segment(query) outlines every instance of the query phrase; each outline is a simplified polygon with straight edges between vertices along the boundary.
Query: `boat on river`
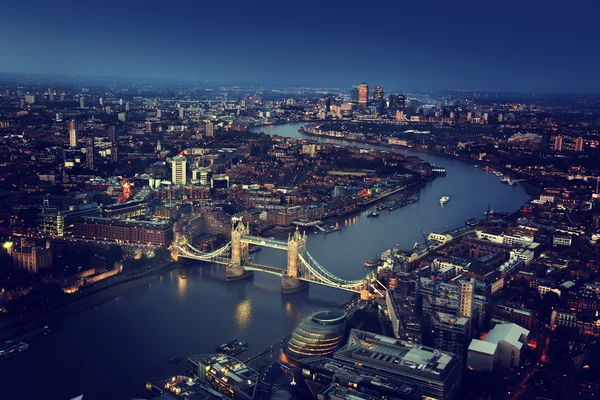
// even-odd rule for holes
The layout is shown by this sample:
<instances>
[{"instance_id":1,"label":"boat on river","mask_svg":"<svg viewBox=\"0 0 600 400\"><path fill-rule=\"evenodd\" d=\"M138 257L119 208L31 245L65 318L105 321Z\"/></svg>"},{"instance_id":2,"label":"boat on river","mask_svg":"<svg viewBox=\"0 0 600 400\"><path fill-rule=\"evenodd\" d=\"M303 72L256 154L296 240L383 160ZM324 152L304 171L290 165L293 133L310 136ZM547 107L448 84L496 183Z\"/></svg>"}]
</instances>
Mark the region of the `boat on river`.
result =
<instances>
[{"instance_id":1,"label":"boat on river","mask_svg":"<svg viewBox=\"0 0 600 400\"><path fill-rule=\"evenodd\" d=\"M248 343L239 341L235 338L216 347L216 352L225 354L234 357L240 354L246 350L248 346Z\"/></svg>"},{"instance_id":2,"label":"boat on river","mask_svg":"<svg viewBox=\"0 0 600 400\"><path fill-rule=\"evenodd\" d=\"M371 217L369 218L375 217L379 217L380 213L377 211L372 211L371 213L367 214L367 217Z\"/></svg>"},{"instance_id":3,"label":"boat on river","mask_svg":"<svg viewBox=\"0 0 600 400\"><path fill-rule=\"evenodd\" d=\"M450 200L450 197L448 196L442 196L444 197L440 198L440 204L444 205L445 204Z\"/></svg>"}]
</instances>

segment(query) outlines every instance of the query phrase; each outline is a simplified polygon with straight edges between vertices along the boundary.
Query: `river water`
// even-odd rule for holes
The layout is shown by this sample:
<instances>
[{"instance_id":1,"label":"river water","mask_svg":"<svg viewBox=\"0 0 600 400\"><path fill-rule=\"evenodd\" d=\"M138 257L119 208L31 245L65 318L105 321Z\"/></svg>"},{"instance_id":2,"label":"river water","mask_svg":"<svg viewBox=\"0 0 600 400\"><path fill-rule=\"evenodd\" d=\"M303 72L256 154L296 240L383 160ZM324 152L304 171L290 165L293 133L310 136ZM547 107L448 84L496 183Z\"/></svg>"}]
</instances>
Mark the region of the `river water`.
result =
<instances>
[{"instance_id":1,"label":"river water","mask_svg":"<svg viewBox=\"0 0 600 400\"><path fill-rule=\"evenodd\" d=\"M179 270L168 272L147 286L132 291L82 313L66 318L51 335L33 342L30 349L10 359L0 362L0 384L3 399L67 399L83 393L85 400L104 399L125 399L145 396L144 384L147 379L170 375L184 370L184 361L177 365L167 363L171 357L213 352L216 345L234 337L250 342L249 349L241 358L258 353L291 332L298 321L313 310L324 307L334 307L350 299L351 294L339 290L312 285L307 292L285 295L280 292L280 280L275 276L257 273L251 281L225 282L223 267L189 263L184 268L188 279L183 279ZM447 174L424 186L418 193L419 202L393 211L382 211L380 218L366 218L366 211L339 220L340 231L328 234L309 234L307 249L320 263L342 278L357 279L366 274L362 264L387 248L397 246L406 249L423 240L423 233L461 227L468 218L482 216L489 204L496 211L515 211L529 198L523 187L503 185L494 174L475 168L472 163L408 149L398 151L403 154L414 155L447 169ZM282 136L340 143L344 141L302 136L298 131L301 124L288 124L271 127L262 127L255 130ZM285 268L285 253L271 248L254 254L255 262ZM442 207L438 201L444 195L451 196L451 201Z\"/></svg>"}]
</instances>

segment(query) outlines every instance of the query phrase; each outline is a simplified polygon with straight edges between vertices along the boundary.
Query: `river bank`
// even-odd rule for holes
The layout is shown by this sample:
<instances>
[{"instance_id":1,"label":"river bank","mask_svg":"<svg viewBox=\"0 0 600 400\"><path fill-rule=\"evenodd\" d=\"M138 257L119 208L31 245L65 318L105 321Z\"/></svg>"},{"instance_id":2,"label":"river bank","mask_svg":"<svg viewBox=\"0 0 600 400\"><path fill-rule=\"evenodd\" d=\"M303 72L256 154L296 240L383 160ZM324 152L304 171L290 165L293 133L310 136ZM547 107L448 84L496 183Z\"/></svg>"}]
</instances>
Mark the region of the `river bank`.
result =
<instances>
[{"instance_id":1,"label":"river bank","mask_svg":"<svg viewBox=\"0 0 600 400\"><path fill-rule=\"evenodd\" d=\"M44 311L40 314L18 322L14 325L8 326L0 330L0 341L5 341L24 334L41 326L48 325L52 328L53 323L62 318L79 313L104 303L130 291L146 285L159 277L161 273L172 270L179 265L174 262L169 262L162 265L103 287L84 293L76 298L70 299L63 304L58 305Z\"/></svg>"}]
</instances>

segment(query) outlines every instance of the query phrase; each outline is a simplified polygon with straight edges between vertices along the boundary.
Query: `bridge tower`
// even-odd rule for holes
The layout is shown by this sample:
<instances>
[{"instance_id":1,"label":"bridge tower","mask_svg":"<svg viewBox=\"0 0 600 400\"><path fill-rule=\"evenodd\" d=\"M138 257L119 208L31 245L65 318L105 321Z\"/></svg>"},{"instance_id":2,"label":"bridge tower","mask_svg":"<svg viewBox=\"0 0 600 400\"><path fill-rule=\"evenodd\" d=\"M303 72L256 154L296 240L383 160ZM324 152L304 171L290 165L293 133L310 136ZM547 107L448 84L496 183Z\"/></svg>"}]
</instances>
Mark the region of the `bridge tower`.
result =
<instances>
[{"instance_id":1,"label":"bridge tower","mask_svg":"<svg viewBox=\"0 0 600 400\"><path fill-rule=\"evenodd\" d=\"M282 278L282 291L288 293L295 292L304 289L308 283L299 279L302 264L299 255L304 257L306 244L306 233L302 234L296 227L296 230L292 236L288 238L287 263L287 272Z\"/></svg>"},{"instance_id":2,"label":"bridge tower","mask_svg":"<svg viewBox=\"0 0 600 400\"><path fill-rule=\"evenodd\" d=\"M231 246L231 260L226 269L226 280L239 280L253 274L244 270L244 266L248 261L248 243L241 242L242 237L249 234L249 229L248 225L244 225L240 219L232 219Z\"/></svg>"}]
</instances>

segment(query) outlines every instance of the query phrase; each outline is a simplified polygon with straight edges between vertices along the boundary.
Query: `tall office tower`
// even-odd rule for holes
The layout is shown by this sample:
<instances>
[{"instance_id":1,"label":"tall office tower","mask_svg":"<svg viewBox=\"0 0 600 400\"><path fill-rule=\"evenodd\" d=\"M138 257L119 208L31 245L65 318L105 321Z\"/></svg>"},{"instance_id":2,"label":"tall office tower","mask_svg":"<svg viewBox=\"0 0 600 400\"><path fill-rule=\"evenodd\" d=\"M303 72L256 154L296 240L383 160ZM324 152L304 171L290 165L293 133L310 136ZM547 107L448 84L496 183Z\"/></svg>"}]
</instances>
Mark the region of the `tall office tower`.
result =
<instances>
[{"instance_id":1,"label":"tall office tower","mask_svg":"<svg viewBox=\"0 0 600 400\"><path fill-rule=\"evenodd\" d=\"M130 107L130 103L129 102L125 102L125 111L129 111Z\"/></svg>"},{"instance_id":2,"label":"tall office tower","mask_svg":"<svg viewBox=\"0 0 600 400\"><path fill-rule=\"evenodd\" d=\"M85 108L85 96L84 98L83 96L79 98L79 104L80 108Z\"/></svg>"},{"instance_id":3,"label":"tall office tower","mask_svg":"<svg viewBox=\"0 0 600 400\"><path fill-rule=\"evenodd\" d=\"M373 101L374 105L379 113L382 113L385 107L384 100L384 94L383 87L379 86L376 86L373 92Z\"/></svg>"},{"instance_id":4,"label":"tall office tower","mask_svg":"<svg viewBox=\"0 0 600 400\"><path fill-rule=\"evenodd\" d=\"M579 152L583 151L583 138L579 137L580 138L575 139L575 146L574 150L577 152Z\"/></svg>"},{"instance_id":5,"label":"tall office tower","mask_svg":"<svg viewBox=\"0 0 600 400\"><path fill-rule=\"evenodd\" d=\"M356 85L352 87L351 98L351 103L357 105L358 105L359 99L359 86L356 86Z\"/></svg>"},{"instance_id":6,"label":"tall office tower","mask_svg":"<svg viewBox=\"0 0 600 400\"><path fill-rule=\"evenodd\" d=\"M113 145L113 147L111 147L111 162L116 164L117 162L118 164L118 149L117 145Z\"/></svg>"},{"instance_id":7,"label":"tall office tower","mask_svg":"<svg viewBox=\"0 0 600 400\"><path fill-rule=\"evenodd\" d=\"M50 102L54 102L54 92L52 88L48 88L48 101Z\"/></svg>"},{"instance_id":8,"label":"tall office tower","mask_svg":"<svg viewBox=\"0 0 600 400\"><path fill-rule=\"evenodd\" d=\"M473 318L473 298L475 286L475 278L471 278L470 281L462 280L458 281L460 291L460 295L459 314L462 317Z\"/></svg>"},{"instance_id":9,"label":"tall office tower","mask_svg":"<svg viewBox=\"0 0 600 400\"><path fill-rule=\"evenodd\" d=\"M119 105L123 106L121 105L123 105L123 100L121 97L119 100Z\"/></svg>"},{"instance_id":10,"label":"tall office tower","mask_svg":"<svg viewBox=\"0 0 600 400\"><path fill-rule=\"evenodd\" d=\"M559 135L558 134L555 138L554 146L554 150L560 152L562 151L563 138Z\"/></svg>"},{"instance_id":11,"label":"tall office tower","mask_svg":"<svg viewBox=\"0 0 600 400\"><path fill-rule=\"evenodd\" d=\"M30 104L34 104L35 102L35 95L33 94L27 94L26 93L25 98L26 103Z\"/></svg>"},{"instance_id":12,"label":"tall office tower","mask_svg":"<svg viewBox=\"0 0 600 400\"><path fill-rule=\"evenodd\" d=\"M179 108L179 117L180 119L184 119L184 110L183 108Z\"/></svg>"},{"instance_id":13,"label":"tall office tower","mask_svg":"<svg viewBox=\"0 0 600 400\"><path fill-rule=\"evenodd\" d=\"M359 85L358 98L358 103L360 107L366 107L368 104L368 96L369 94L368 85L364 82Z\"/></svg>"},{"instance_id":14,"label":"tall office tower","mask_svg":"<svg viewBox=\"0 0 600 400\"><path fill-rule=\"evenodd\" d=\"M122 113L118 113L118 120L122 122L126 122L126 113L124 112L120 112Z\"/></svg>"},{"instance_id":15,"label":"tall office tower","mask_svg":"<svg viewBox=\"0 0 600 400\"><path fill-rule=\"evenodd\" d=\"M187 161L185 157L180 157L178 156L171 159L172 178L171 180L173 184L178 185L185 185L187 181Z\"/></svg>"},{"instance_id":16,"label":"tall office tower","mask_svg":"<svg viewBox=\"0 0 600 400\"><path fill-rule=\"evenodd\" d=\"M66 96L65 92L61 92L59 98L60 101L63 102L65 101L65 96Z\"/></svg>"},{"instance_id":17,"label":"tall office tower","mask_svg":"<svg viewBox=\"0 0 600 400\"><path fill-rule=\"evenodd\" d=\"M388 98L389 108L393 111L401 111L405 109L406 107L406 96L402 94L391 94Z\"/></svg>"},{"instance_id":18,"label":"tall office tower","mask_svg":"<svg viewBox=\"0 0 600 400\"><path fill-rule=\"evenodd\" d=\"M103 99L101 96L99 99L99 105L102 106L103 104Z\"/></svg>"},{"instance_id":19,"label":"tall office tower","mask_svg":"<svg viewBox=\"0 0 600 400\"><path fill-rule=\"evenodd\" d=\"M77 137L76 122L73 120L71 120L68 125L69 129L69 146L73 148L73 147L77 147Z\"/></svg>"},{"instance_id":20,"label":"tall office tower","mask_svg":"<svg viewBox=\"0 0 600 400\"><path fill-rule=\"evenodd\" d=\"M24 108L25 106L25 96L21 95L19 99L20 101L20 108Z\"/></svg>"},{"instance_id":21,"label":"tall office tower","mask_svg":"<svg viewBox=\"0 0 600 400\"><path fill-rule=\"evenodd\" d=\"M207 137L214 137L214 125L212 122L208 121L207 120L205 127L205 133Z\"/></svg>"},{"instance_id":22,"label":"tall office tower","mask_svg":"<svg viewBox=\"0 0 600 400\"><path fill-rule=\"evenodd\" d=\"M117 136L115 126L112 126L112 125L108 127L107 131L109 140L110 140L112 146L116 146L117 144Z\"/></svg>"},{"instance_id":23,"label":"tall office tower","mask_svg":"<svg viewBox=\"0 0 600 400\"><path fill-rule=\"evenodd\" d=\"M93 137L89 137L87 138L86 139L86 166L89 170L93 170L95 169L94 158L95 147L94 146L94 139Z\"/></svg>"},{"instance_id":24,"label":"tall office tower","mask_svg":"<svg viewBox=\"0 0 600 400\"><path fill-rule=\"evenodd\" d=\"M162 117L162 113L160 109L157 109L156 112L156 118L160 119Z\"/></svg>"}]
</instances>

